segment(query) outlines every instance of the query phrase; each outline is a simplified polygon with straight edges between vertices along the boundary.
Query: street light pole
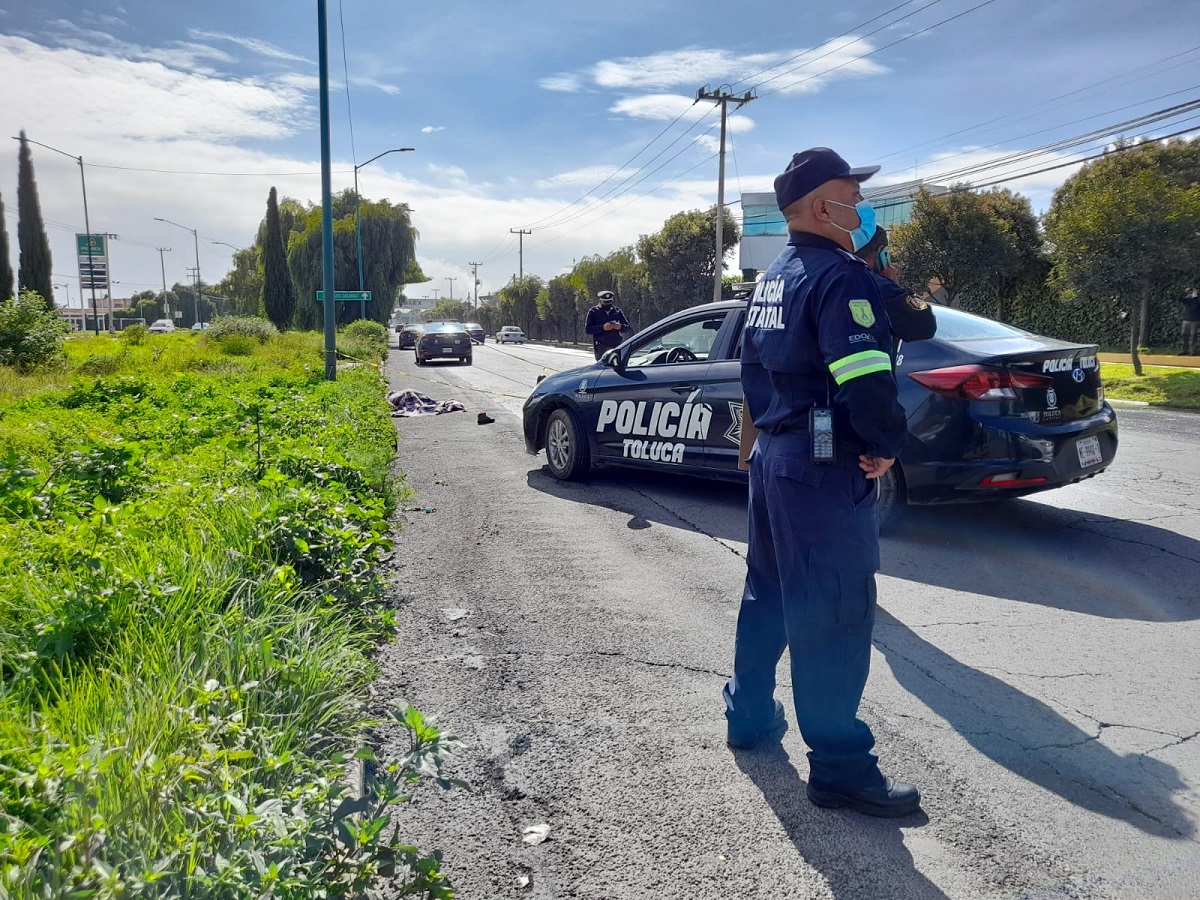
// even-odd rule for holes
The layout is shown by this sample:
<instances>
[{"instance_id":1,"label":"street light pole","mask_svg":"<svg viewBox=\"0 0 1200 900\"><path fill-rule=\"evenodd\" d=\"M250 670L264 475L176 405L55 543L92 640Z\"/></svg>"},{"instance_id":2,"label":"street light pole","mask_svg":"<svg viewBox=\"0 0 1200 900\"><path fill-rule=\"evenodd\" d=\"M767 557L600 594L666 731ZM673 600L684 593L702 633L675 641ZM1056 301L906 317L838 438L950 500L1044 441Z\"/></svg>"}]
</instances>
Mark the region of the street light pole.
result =
<instances>
[{"instance_id":1,"label":"street light pole","mask_svg":"<svg viewBox=\"0 0 1200 900\"><path fill-rule=\"evenodd\" d=\"M362 163L354 166L354 189L356 202L355 213L355 228L358 275L358 287L360 294L365 290L364 283L364 268L360 224L360 197L358 183L358 170L374 161L392 153L412 151L416 148L405 147L387 150ZM366 318L366 303L365 297L360 299L360 318Z\"/></svg>"},{"instance_id":2,"label":"street light pole","mask_svg":"<svg viewBox=\"0 0 1200 900\"><path fill-rule=\"evenodd\" d=\"M166 252L171 252L171 248L156 247L160 255L160 265L162 273L163 297L163 317L171 321L171 316L169 306L169 302L167 299L167 292L165 272L165 263L163 254Z\"/></svg>"},{"instance_id":3,"label":"street light pole","mask_svg":"<svg viewBox=\"0 0 1200 900\"><path fill-rule=\"evenodd\" d=\"M450 283L449 294L449 300L453 302L453 285L457 278L452 276L448 276L444 279Z\"/></svg>"},{"instance_id":4,"label":"street light pole","mask_svg":"<svg viewBox=\"0 0 1200 900\"><path fill-rule=\"evenodd\" d=\"M203 326L203 314L201 288L200 265L198 243L198 233L196 229L189 228L178 223L159 217L154 217L154 220L166 223L183 229L192 233L194 238L195 246L196 265L195 270L195 297L197 321Z\"/></svg>"},{"instance_id":5,"label":"street light pole","mask_svg":"<svg viewBox=\"0 0 1200 900\"><path fill-rule=\"evenodd\" d=\"M45 144L31 140L26 137L25 141L60 154L76 161L80 168L84 211L85 217L85 230L87 234L87 255L89 263L89 275L93 274L91 270L91 260L93 253L86 190L86 183L82 156L75 156ZM94 278L89 278L91 289L94 331L96 336L99 337L99 321ZM82 284L81 286L81 308L82 306ZM22 139L15 137L12 139L20 141ZM109 310L113 309L110 300Z\"/></svg>"}]
</instances>

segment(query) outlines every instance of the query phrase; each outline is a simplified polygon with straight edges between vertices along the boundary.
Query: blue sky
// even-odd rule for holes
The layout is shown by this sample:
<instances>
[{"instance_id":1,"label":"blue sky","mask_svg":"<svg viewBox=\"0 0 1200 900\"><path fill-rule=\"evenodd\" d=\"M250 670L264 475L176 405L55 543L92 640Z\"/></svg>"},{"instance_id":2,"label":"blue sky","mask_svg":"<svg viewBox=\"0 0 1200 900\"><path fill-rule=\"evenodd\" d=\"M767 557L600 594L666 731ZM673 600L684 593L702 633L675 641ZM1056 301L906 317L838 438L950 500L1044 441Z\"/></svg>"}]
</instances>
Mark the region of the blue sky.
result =
<instances>
[{"instance_id":1,"label":"blue sky","mask_svg":"<svg viewBox=\"0 0 1200 900\"><path fill-rule=\"evenodd\" d=\"M524 270L549 279L583 255L607 253L657 230L673 212L707 207L717 200L716 113L712 105L691 103L702 84L756 90L758 98L731 116L725 199L768 188L794 150L831 145L854 164L882 163L881 182L940 175L1133 119L1200 96L1200 6L1193 0L1132 4L1118 0L887 0L852 2L751 0L735 6L710 0L609 0L602 5L520 0L446 0L425 4L356 0L329 0L335 190L352 185L352 165L391 147L413 146L359 170L363 196L409 202L419 232L418 257L431 282L408 293L463 296L476 260L484 293L502 286L518 269L517 237L509 229L526 228ZM167 246L167 281L184 280L196 257L190 233L153 221L156 215L198 230L203 278L215 282L229 269L229 248L250 243L271 187L304 201L320 199L315 2L45 0L0 5L0 122L86 160L92 230L115 233L110 262L118 296L161 284L157 246ZM77 165L35 147L35 167L58 277L78 304L71 234L84 229ZM971 176L976 183L1080 158L1103 149L1111 133ZM1006 184L1030 196L1039 212L1075 166L1067 166ZM16 144L0 181L16 266ZM1118 133L1156 136L1200 125L1192 112Z\"/></svg>"}]
</instances>

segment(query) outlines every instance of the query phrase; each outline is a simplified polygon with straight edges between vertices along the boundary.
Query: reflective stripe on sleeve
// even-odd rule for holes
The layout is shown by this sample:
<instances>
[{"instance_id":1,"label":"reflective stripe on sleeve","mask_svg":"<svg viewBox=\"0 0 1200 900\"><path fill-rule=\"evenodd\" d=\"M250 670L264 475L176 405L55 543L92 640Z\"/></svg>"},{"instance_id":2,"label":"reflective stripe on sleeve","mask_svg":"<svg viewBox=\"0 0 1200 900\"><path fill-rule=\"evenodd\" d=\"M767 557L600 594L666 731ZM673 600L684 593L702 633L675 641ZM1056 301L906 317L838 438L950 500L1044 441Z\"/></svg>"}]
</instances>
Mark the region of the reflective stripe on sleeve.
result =
<instances>
[{"instance_id":1,"label":"reflective stripe on sleeve","mask_svg":"<svg viewBox=\"0 0 1200 900\"><path fill-rule=\"evenodd\" d=\"M829 369L838 385L857 377L877 372L891 372L891 360L888 354L882 351L874 350L868 350L849 355L835 361L829 365Z\"/></svg>"}]
</instances>

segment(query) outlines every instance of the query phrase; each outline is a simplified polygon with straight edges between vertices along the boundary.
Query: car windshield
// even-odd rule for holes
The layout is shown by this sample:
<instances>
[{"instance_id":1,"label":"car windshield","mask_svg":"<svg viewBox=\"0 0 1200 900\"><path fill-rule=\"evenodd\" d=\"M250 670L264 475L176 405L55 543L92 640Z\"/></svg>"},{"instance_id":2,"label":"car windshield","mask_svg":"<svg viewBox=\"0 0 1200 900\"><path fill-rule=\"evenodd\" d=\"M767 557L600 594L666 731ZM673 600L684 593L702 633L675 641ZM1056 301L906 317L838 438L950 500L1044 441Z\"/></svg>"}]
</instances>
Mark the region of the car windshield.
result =
<instances>
[{"instance_id":1,"label":"car windshield","mask_svg":"<svg viewBox=\"0 0 1200 900\"><path fill-rule=\"evenodd\" d=\"M948 307L932 305L937 323L936 338L951 342L989 339L1027 337L1031 333L1015 327Z\"/></svg>"},{"instance_id":2,"label":"car windshield","mask_svg":"<svg viewBox=\"0 0 1200 900\"><path fill-rule=\"evenodd\" d=\"M418 325L410 325L404 327L403 331L407 332L411 332L418 333L423 331L425 327Z\"/></svg>"},{"instance_id":3,"label":"car windshield","mask_svg":"<svg viewBox=\"0 0 1200 900\"><path fill-rule=\"evenodd\" d=\"M465 329L463 325L456 323L433 323L425 326L424 331L427 333L445 333L464 332Z\"/></svg>"},{"instance_id":4,"label":"car windshield","mask_svg":"<svg viewBox=\"0 0 1200 900\"><path fill-rule=\"evenodd\" d=\"M694 362L707 359L727 312L717 314L685 323L667 331L653 336L630 351L627 365L632 367L673 363Z\"/></svg>"}]
</instances>

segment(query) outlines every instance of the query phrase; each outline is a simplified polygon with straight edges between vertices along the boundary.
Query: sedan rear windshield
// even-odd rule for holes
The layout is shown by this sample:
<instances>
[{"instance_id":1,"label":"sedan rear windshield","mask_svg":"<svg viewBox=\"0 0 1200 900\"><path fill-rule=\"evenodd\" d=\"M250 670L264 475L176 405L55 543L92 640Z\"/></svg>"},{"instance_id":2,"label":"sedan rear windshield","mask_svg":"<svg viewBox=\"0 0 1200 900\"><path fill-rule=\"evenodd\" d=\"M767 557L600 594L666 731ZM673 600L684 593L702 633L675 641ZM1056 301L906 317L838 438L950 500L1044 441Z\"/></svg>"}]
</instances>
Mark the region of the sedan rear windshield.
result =
<instances>
[{"instance_id":1,"label":"sedan rear windshield","mask_svg":"<svg viewBox=\"0 0 1200 900\"><path fill-rule=\"evenodd\" d=\"M463 325L455 323L438 323L428 325L424 328L425 333L465 333L465 329Z\"/></svg>"},{"instance_id":2,"label":"sedan rear windshield","mask_svg":"<svg viewBox=\"0 0 1200 900\"><path fill-rule=\"evenodd\" d=\"M1030 332L1002 323L944 306L933 305L937 325L936 336L940 340L956 341L1024 337L1029 336Z\"/></svg>"}]
</instances>

